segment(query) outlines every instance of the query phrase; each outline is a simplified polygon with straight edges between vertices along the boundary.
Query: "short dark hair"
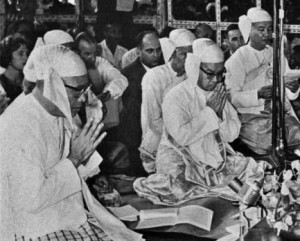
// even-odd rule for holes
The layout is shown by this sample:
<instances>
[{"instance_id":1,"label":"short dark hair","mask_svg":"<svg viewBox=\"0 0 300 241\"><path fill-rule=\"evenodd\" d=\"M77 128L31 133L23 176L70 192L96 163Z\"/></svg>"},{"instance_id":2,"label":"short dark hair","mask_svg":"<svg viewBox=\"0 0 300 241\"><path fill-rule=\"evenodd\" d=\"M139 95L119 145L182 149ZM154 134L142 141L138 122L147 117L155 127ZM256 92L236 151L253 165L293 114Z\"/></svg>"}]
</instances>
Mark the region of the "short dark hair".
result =
<instances>
[{"instance_id":1,"label":"short dark hair","mask_svg":"<svg viewBox=\"0 0 300 241\"><path fill-rule=\"evenodd\" d=\"M228 27L226 28L226 32L225 33L227 39L228 37L228 33L233 30L239 30L238 24L232 24L228 25Z\"/></svg>"},{"instance_id":2,"label":"short dark hair","mask_svg":"<svg viewBox=\"0 0 300 241\"><path fill-rule=\"evenodd\" d=\"M93 37L90 33L86 32L81 32L76 36L75 41L78 47L81 40L82 42L82 40L87 42L90 43L97 44L97 41L94 36Z\"/></svg>"},{"instance_id":3,"label":"short dark hair","mask_svg":"<svg viewBox=\"0 0 300 241\"><path fill-rule=\"evenodd\" d=\"M21 45L25 45L28 49L29 44L25 37L24 37L19 34L20 35L10 35L4 38L0 43L0 66L4 68L7 68L9 65L12 59L12 53L18 49Z\"/></svg>"},{"instance_id":4,"label":"short dark hair","mask_svg":"<svg viewBox=\"0 0 300 241\"><path fill-rule=\"evenodd\" d=\"M143 44L143 40L146 35L152 34L158 37L156 38L159 38L159 33L158 35L157 31L153 30L145 30L147 31L143 31L138 34L136 40L138 49L139 48L141 48Z\"/></svg>"}]
</instances>

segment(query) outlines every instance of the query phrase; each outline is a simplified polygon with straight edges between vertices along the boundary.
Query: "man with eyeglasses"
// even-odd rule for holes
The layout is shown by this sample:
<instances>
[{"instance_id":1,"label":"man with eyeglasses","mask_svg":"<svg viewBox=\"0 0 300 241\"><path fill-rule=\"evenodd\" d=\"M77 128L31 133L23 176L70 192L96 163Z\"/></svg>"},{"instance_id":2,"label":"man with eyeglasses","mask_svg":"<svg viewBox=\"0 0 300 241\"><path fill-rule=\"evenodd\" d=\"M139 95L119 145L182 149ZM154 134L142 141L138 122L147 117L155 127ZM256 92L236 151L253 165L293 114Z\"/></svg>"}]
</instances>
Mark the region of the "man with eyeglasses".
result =
<instances>
[{"instance_id":1,"label":"man with eyeglasses","mask_svg":"<svg viewBox=\"0 0 300 241\"><path fill-rule=\"evenodd\" d=\"M193 44L193 54L188 54L185 66L188 79L174 87L166 94L162 106L162 110L164 129L161 141L158 148L156 160L156 173L146 178L138 178L134 183L134 188L138 195L149 199L156 204L179 204L192 199L209 196L234 197L234 194L225 186L236 176L243 177L244 182L247 175L251 180L263 178L263 169L253 159L244 157L241 153L235 153L228 143L239 137L240 123L236 110L227 100L223 81L224 69L224 53L213 41L205 39L196 39ZM229 196L223 195L225 192Z\"/></svg>"},{"instance_id":2,"label":"man with eyeglasses","mask_svg":"<svg viewBox=\"0 0 300 241\"><path fill-rule=\"evenodd\" d=\"M0 147L1 151L0 160L1 166L0 187L0 234L1 240L49 240L53 241L64 240L101 240L106 241L115 240L140 241L142 236L127 229L125 225L108 212L91 194L86 184L85 179L99 171L100 156L96 154L95 149L105 137L105 133L100 134L103 127L101 120L90 118L81 130L73 124L73 119L87 99L84 93L89 86L87 71L84 63L77 54L64 46L56 45L49 45L34 49L24 68L24 76L28 81L37 82L32 92L26 95L20 95L6 110L0 119L1 128L0 133Z\"/></svg>"},{"instance_id":3,"label":"man with eyeglasses","mask_svg":"<svg viewBox=\"0 0 300 241\"><path fill-rule=\"evenodd\" d=\"M155 172L155 159L158 146L162 136L163 128L162 111L161 107L164 98L168 91L178 84L184 81L187 77L185 73L185 67L184 67L187 54L192 52L192 42L196 39L194 34L188 30L184 29L176 29L170 32L169 39L162 39L161 42L163 54L165 60L165 64L156 67L148 71L143 78L142 83L142 106L141 111L142 129L143 133L141 146L140 147L141 157L145 170L149 173Z\"/></svg>"},{"instance_id":4,"label":"man with eyeglasses","mask_svg":"<svg viewBox=\"0 0 300 241\"><path fill-rule=\"evenodd\" d=\"M229 91L230 102L236 107L240 115L242 125L239 138L245 144L254 152L253 155L267 155L271 153L272 125L272 112L273 64L273 49L270 45L270 41L272 37L272 19L268 12L258 7L248 9L247 15L240 16L239 23L239 27L247 44L241 47L227 60L225 65L227 70L226 79L226 86ZM293 115L293 110L288 99L297 98L299 91L299 85L297 81L291 81L285 84L287 96L285 103L285 127L287 146L291 151L298 148L300 144L300 127L299 123ZM290 71L288 65L286 64L285 74ZM289 78L285 78L285 82Z\"/></svg>"}]
</instances>

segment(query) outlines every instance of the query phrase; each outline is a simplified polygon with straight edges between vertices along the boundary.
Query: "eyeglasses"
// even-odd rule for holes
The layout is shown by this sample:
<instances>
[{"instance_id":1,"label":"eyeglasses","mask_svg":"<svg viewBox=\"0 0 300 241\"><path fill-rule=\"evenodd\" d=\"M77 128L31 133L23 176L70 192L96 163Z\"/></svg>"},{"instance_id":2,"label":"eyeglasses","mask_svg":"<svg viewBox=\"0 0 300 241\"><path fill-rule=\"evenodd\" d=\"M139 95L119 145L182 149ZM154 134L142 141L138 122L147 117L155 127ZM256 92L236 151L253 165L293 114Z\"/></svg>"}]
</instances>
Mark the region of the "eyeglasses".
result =
<instances>
[{"instance_id":1,"label":"eyeglasses","mask_svg":"<svg viewBox=\"0 0 300 241\"><path fill-rule=\"evenodd\" d=\"M204 72L207 76L208 79L211 80L215 77L216 77L218 83L223 82L224 80L224 76L225 78L224 74L227 72L226 68L223 68L223 70L217 73L214 73L208 72L205 70L200 66L200 70ZM222 80L219 80L220 79Z\"/></svg>"},{"instance_id":2,"label":"eyeglasses","mask_svg":"<svg viewBox=\"0 0 300 241\"><path fill-rule=\"evenodd\" d=\"M88 85L83 88L76 87L65 84L64 85L65 87L77 92L79 97L83 95L89 88L90 90L91 84Z\"/></svg>"}]
</instances>

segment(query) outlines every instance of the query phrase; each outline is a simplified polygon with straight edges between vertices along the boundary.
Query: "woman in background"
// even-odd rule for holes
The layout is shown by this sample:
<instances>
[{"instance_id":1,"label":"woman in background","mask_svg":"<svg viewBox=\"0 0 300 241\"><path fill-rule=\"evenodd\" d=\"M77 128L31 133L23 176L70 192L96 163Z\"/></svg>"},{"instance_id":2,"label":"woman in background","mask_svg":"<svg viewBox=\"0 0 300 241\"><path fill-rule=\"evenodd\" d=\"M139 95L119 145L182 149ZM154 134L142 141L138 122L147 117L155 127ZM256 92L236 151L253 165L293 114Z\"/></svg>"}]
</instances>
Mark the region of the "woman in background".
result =
<instances>
[{"instance_id":1,"label":"woman in background","mask_svg":"<svg viewBox=\"0 0 300 241\"><path fill-rule=\"evenodd\" d=\"M19 35L10 35L3 39L0 43L0 66L6 69L0 76L0 114L4 111L7 106L23 91L23 69L27 61L28 55L28 42L23 36Z\"/></svg>"}]
</instances>

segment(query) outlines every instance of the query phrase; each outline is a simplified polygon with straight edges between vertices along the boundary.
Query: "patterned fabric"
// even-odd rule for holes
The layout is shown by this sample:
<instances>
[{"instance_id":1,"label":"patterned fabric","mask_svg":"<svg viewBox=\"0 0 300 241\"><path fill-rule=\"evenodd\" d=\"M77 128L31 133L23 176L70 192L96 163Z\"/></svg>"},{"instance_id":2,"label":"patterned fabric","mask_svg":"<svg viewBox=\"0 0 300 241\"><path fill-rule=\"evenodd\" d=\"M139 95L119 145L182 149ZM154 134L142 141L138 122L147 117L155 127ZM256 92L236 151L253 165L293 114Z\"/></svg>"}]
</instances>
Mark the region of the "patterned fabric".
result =
<instances>
[{"instance_id":1,"label":"patterned fabric","mask_svg":"<svg viewBox=\"0 0 300 241\"><path fill-rule=\"evenodd\" d=\"M111 241L111 240L103 231L103 230L96 226L87 222L85 224L80 226L78 230L62 230L34 239L24 237L24 236L15 238L15 241Z\"/></svg>"}]
</instances>

